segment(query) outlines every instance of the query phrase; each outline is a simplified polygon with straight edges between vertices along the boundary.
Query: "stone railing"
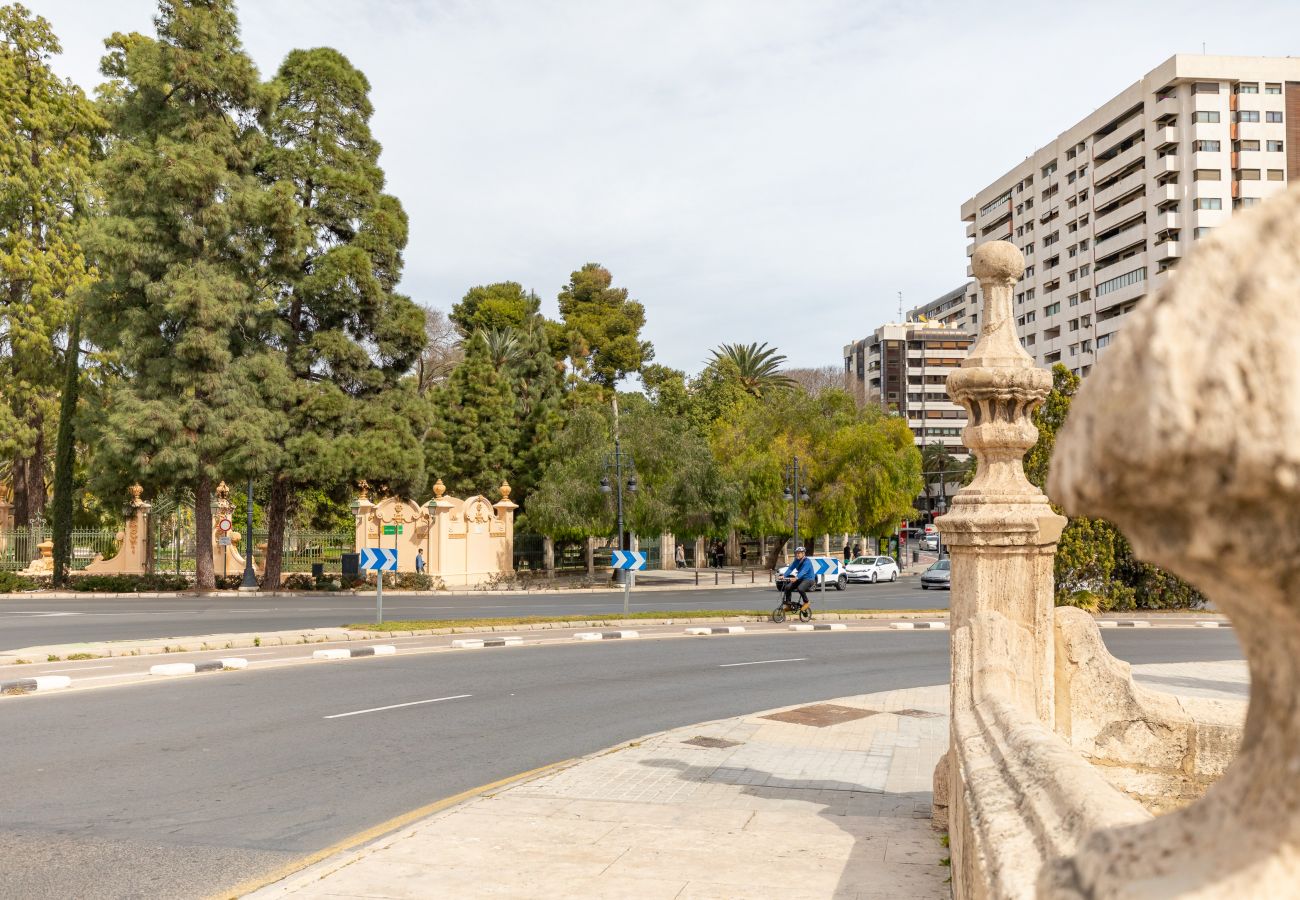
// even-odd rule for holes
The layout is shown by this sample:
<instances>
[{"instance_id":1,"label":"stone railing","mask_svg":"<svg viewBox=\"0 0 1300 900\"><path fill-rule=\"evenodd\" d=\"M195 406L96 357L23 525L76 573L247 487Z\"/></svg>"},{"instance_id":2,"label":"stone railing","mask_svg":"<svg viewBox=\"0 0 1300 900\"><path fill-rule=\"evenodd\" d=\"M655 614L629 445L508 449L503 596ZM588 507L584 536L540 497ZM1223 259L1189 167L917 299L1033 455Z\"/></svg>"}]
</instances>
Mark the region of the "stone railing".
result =
<instances>
[{"instance_id":1,"label":"stone railing","mask_svg":"<svg viewBox=\"0 0 1300 900\"><path fill-rule=\"evenodd\" d=\"M1024 264L1013 245L992 242L977 248L972 265L984 292L983 330L965 365L949 379L949 392L971 412L964 438L979 459L979 472L940 526L952 550L952 746L936 772L936 816L949 826L956 898L1300 897L1300 597L1295 590L1300 544L1295 512L1300 484L1300 191L1291 191L1237 217L1199 244L1174 280L1142 303L1077 397L1053 459L1050 490L1068 513L1109 518L1125 531L1137 554L1191 580L1231 616L1253 674L1248 718L1233 704L1175 698L1133 685L1127 666L1109 656L1090 617L1051 606L1051 556L1062 522L1019 470L1024 451L1034 442L1030 414L1047 392L1046 373L1033 369L1010 323L1010 291Z\"/></svg>"}]
</instances>

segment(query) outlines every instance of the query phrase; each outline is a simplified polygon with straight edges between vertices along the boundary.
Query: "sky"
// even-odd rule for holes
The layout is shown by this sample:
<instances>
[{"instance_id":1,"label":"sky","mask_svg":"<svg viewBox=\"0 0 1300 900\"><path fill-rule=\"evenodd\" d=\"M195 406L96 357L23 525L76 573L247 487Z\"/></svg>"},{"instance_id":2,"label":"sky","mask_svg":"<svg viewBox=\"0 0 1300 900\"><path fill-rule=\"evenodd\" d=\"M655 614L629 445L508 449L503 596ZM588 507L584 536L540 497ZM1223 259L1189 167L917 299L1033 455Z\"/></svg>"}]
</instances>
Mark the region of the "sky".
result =
<instances>
[{"instance_id":1,"label":"sky","mask_svg":"<svg viewBox=\"0 0 1300 900\"><path fill-rule=\"evenodd\" d=\"M447 309L472 286L511 279L537 291L549 315L571 271L597 261L644 306L656 361L695 373L720 343L769 342L799 368L842 364L842 346L897 318L900 292L907 308L926 302L967 281L962 202L1174 53L1281 56L1300 54L1300 4L1292 0L1213 2L972 3L963 0L326 0L245 0L239 7L244 45L268 79L290 49L331 45L369 76L388 190L402 201L411 223L402 290L424 305ZM90 90L98 83L103 39L115 31L151 33L155 0L23 0L51 22L64 47L55 69Z\"/></svg>"}]
</instances>

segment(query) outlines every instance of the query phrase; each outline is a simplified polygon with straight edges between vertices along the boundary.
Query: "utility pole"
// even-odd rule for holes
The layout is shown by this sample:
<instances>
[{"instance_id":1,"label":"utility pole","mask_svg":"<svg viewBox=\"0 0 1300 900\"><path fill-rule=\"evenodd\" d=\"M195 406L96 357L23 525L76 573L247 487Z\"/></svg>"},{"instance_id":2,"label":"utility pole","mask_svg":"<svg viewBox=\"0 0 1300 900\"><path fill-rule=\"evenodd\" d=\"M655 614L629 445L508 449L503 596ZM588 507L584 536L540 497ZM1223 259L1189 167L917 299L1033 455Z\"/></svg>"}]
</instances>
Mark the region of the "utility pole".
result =
<instances>
[{"instance_id":1,"label":"utility pole","mask_svg":"<svg viewBox=\"0 0 1300 900\"><path fill-rule=\"evenodd\" d=\"M798 456L794 456L791 464L783 467L783 476L785 484L785 488L783 496L786 501L793 500L793 524L794 546L798 547L800 542L799 531L799 499L806 501L810 499L805 487L800 482L806 482L806 466L801 464Z\"/></svg>"},{"instance_id":2,"label":"utility pole","mask_svg":"<svg viewBox=\"0 0 1300 900\"><path fill-rule=\"evenodd\" d=\"M617 399L616 394L613 399L614 429L614 452L612 460L606 457L605 468L607 473L611 468L615 476L615 485L611 486L608 476L603 476L600 483L600 490L604 493L615 492L616 500L617 548L621 550L630 549L624 546L624 526L623 477L624 461L621 449L621 440ZM623 583L624 591L624 614L628 613L630 600L629 595L634 576L633 572L615 568L615 578ZM633 464L628 460L629 476L627 482L627 490L631 493L635 493L638 487Z\"/></svg>"},{"instance_id":3,"label":"utility pole","mask_svg":"<svg viewBox=\"0 0 1300 900\"><path fill-rule=\"evenodd\" d=\"M245 546L245 566L239 592L257 591L258 585L252 561L253 545L253 518L254 512L253 489L253 478L250 474L247 485L247 536Z\"/></svg>"}]
</instances>

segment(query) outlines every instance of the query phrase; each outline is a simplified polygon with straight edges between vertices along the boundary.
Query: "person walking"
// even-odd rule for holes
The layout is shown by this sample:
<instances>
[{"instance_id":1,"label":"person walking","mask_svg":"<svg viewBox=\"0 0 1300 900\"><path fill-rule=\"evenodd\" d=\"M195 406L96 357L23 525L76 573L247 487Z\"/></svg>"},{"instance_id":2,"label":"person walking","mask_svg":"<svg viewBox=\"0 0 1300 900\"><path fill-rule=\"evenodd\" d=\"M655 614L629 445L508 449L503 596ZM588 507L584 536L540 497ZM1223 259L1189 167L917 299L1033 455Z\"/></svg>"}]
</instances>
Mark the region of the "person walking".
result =
<instances>
[{"instance_id":1,"label":"person walking","mask_svg":"<svg viewBox=\"0 0 1300 900\"><path fill-rule=\"evenodd\" d=\"M842 552L844 561L847 562L851 559L850 553L851 549L850 545L846 539Z\"/></svg>"},{"instance_id":2,"label":"person walking","mask_svg":"<svg viewBox=\"0 0 1300 900\"><path fill-rule=\"evenodd\" d=\"M686 563L684 549L683 545L679 543L676 547L675 552L675 562L678 569L686 568Z\"/></svg>"},{"instance_id":3,"label":"person walking","mask_svg":"<svg viewBox=\"0 0 1300 900\"><path fill-rule=\"evenodd\" d=\"M425 560L422 548L417 550L417 554L415 560L416 574L423 574L425 570Z\"/></svg>"},{"instance_id":4,"label":"person walking","mask_svg":"<svg viewBox=\"0 0 1300 900\"><path fill-rule=\"evenodd\" d=\"M742 570L746 567L748 558L748 549L746 545L742 543L740 549L740 558Z\"/></svg>"},{"instance_id":5,"label":"person walking","mask_svg":"<svg viewBox=\"0 0 1300 900\"><path fill-rule=\"evenodd\" d=\"M855 541L852 548L852 557L855 558L861 554L861 549L859 543Z\"/></svg>"},{"instance_id":6,"label":"person walking","mask_svg":"<svg viewBox=\"0 0 1300 900\"><path fill-rule=\"evenodd\" d=\"M787 581L784 593L785 604L789 604L792 592L797 592L800 596L802 606L809 606L809 601L806 592L814 586L815 578L812 561L806 557L804 547L800 546L795 549L795 560L782 572Z\"/></svg>"}]
</instances>

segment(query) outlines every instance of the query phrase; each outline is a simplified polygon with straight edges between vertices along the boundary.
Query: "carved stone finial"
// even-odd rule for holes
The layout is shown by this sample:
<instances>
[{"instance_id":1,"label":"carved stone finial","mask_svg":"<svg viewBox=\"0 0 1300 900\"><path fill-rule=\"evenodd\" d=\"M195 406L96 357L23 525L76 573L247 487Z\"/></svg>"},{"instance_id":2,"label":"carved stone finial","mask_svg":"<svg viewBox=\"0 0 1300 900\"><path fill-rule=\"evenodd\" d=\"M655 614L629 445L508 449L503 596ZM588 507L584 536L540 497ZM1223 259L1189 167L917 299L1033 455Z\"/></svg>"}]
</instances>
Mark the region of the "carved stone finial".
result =
<instances>
[{"instance_id":1,"label":"carved stone finial","mask_svg":"<svg viewBox=\"0 0 1300 900\"><path fill-rule=\"evenodd\" d=\"M369 491L370 487L365 479L363 479L357 482L359 497L360 500L367 501L369 500Z\"/></svg>"},{"instance_id":2,"label":"carved stone finial","mask_svg":"<svg viewBox=\"0 0 1300 900\"><path fill-rule=\"evenodd\" d=\"M215 490L216 497L219 502L223 502L228 500L230 492L229 488L223 479L219 483Z\"/></svg>"},{"instance_id":3,"label":"carved stone finial","mask_svg":"<svg viewBox=\"0 0 1300 900\"><path fill-rule=\"evenodd\" d=\"M140 507L143 503L142 498L143 488L138 482L129 487L129 492L130 498L129 505L134 508Z\"/></svg>"},{"instance_id":4,"label":"carved stone finial","mask_svg":"<svg viewBox=\"0 0 1300 900\"><path fill-rule=\"evenodd\" d=\"M433 492L436 499L440 499L446 494L446 488L441 478L438 478L433 487Z\"/></svg>"},{"instance_id":5,"label":"carved stone finial","mask_svg":"<svg viewBox=\"0 0 1300 900\"><path fill-rule=\"evenodd\" d=\"M499 488L502 500L508 500L510 496L512 489L508 482L504 478Z\"/></svg>"},{"instance_id":6,"label":"carved stone finial","mask_svg":"<svg viewBox=\"0 0 1300 900\"><path fill-rule=\"evenodd\" d=\"M1023 253L1013 244L1006 241L992 241L977 246L972 257L972 269L976 278L981 282L1000 282L1014 284L1023 274L1025 266Z\"/></svg>"}]
</instances>

